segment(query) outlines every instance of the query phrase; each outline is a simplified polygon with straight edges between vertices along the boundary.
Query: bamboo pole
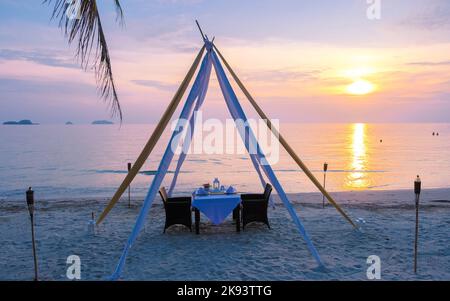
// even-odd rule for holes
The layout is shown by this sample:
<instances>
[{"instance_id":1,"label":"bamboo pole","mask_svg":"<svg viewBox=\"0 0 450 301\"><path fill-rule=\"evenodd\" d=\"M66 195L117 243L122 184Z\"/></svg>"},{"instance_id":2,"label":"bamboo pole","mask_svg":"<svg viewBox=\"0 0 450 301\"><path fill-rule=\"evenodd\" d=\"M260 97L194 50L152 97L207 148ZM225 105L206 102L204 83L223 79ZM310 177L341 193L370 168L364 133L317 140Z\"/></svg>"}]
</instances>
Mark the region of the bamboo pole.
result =
<instances>
[{"instance_id":1,"label":"bamboo pole","mask_svg":"<svg viewBox=\"0 0 450 301\"><path fill-rule=\"evenodd\" d=\"M115 205L140 170L152 151L158 141L176 109L189 85L190 82L199 64L205 49L204 45L199 52L187 74L162 117L141 153L133 165L131 169L107 206L97 220L97 225L101 223L106 216Z\"/></svg>"},{"instance_id":2,"label":"bamboo pole","mask_svg":"<svg viewBox=\"0 0 450 301\"><path fill-rule=\"evenodd\" d=\"M414 273L417 274L417 264L418 250L419 220L419 202L421 190L421 181L419 175L417 175L417 177L414 183L415 201L415 231L414 252Z\"/></svg>"},{"instance_id":3,"label":"bamboo pole","mask_svg":"<svg viewBox=\"0 0 450 301\"><path fill-rule=\"evenodd\" d=\"M36 251L35 238L34 219L33 215L32 217L31 215L31 224L32 242L32 246L34 262L34 268L35 274L34 281L38 281L38 267Z\"/></svg>"},{"instance_id":4,"label":"bamboo pole","mask_svg":"<svg viewBox=\"0 0 450 301\"><path fill-rule=\"evenodd\" d=\"M287 142L277 129L273 126L271 122L267 116L259 106L246 88L223 56L214 44L214 48L217 52L221 59L236 82L247 98L259 115L264 121L268 127L272 132L279 140L285 149L293 159L313 183L319 190L327 199L348 222L355 228L357 227L347 214L341 209L339 205L335 202L331 196L323 187L308 168L302 161Z\"/></svg>"},{"instance_id":5,"label":"bamboo pole","mask_svg":"<svg viewBox=\"0 0 450 301\"><path fill-rule=\"evenodd\" d=\"M199 30L202 37L203 41L206 41L206 38L200 25L198 21L199 20L195 20L197 26Z\"/></svg>"},{"instance_id":6,"label":"bamboo pole","mask_svg":"<svg viewBox=\"0 0 450 301\"><path fill-rule=\"evenodd\" d=\"M323 168L324 173L323 182L323 186L325 190L326 188L326 175L328 168L328 163L325 162ZM322 193L322 198L323 208L325 208L325 197Z\"/></svg>"},{"instance_id":7,"label":"bamboo pole","mask_svg":"<svg viewBox=\"0 0 450 301\"><path fill-rule=\"evenodd\" d=\"M38 281L39 280L38 273L38 266L36 249L35 238L34 217L34 211L35 207L34 202L35 204L34 197L34 192L30 186L26 193L26 199L29 212L30 216L31 225L32 243L32 248L34 264L34 281Z\"/></svg>"},{"instance_id":8,"label":"bamboo pole","mask_svg":"<svg viewBox=\"0 0 450 301\"><path fill-rule=\"evenodd\" d=\"M131 185L129 185L128 188L128 208L131 208ZM130 172L132 165L133 164L129 162L127 165L128 173Z\"/></svg>"}]
</instances>

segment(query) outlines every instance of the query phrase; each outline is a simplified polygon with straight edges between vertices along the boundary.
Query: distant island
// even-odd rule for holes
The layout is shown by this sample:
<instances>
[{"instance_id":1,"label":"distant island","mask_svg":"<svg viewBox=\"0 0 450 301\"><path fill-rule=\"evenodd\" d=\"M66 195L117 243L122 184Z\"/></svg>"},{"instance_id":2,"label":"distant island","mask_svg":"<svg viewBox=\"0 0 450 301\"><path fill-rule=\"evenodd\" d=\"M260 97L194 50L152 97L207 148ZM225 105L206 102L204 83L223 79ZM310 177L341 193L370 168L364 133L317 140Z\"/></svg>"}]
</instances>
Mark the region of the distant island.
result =
<instances>
[{"instance_id":1,"label":"distant island","mask_svg":"<svg viewBox=\"0 0 450 301\"><path fill-rule=\"evenodd\" d=\"M114 123L110 121L106 120L95 120L97 121L93 121L92 124L95 125L113 125Z\"/></svg>"},{"instance_id":2,"label":"distant island","mask_svg":"<svg viewBox=\"0 0 450 301\"><path fill-rule=\"evenodd\" d=\"M64 124L66 125L72 125L74 124L70 121L69 121Z\"/></svg>"},{"instance_id":3,"label":"distant island","mask_svg":"<svg viewBox=\"0 0 450 301\"><path fill-rule=\"evenodd\" d=\"M18 121L7 121L2 124L4 125L39 125L36 123L34 123L30 120L22 120Z\"/></svg>"}]
</instances>

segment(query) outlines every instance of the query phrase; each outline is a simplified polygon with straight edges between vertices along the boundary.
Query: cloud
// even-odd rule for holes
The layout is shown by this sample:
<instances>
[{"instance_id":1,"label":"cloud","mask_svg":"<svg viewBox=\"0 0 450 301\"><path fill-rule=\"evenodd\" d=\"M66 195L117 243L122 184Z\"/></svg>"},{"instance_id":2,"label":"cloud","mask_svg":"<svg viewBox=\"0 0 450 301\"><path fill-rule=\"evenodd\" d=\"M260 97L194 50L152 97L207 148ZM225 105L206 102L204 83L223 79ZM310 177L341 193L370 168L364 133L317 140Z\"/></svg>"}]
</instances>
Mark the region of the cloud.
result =
<instances>
[{"instance_id":1,"label":"cloud","mask_svg":"<svg viewBox=\"0 0 450 301\"><path fill-rule=\"evenodd\" d=\"M407 63L407 65L420 66L450 66L450 61L446 61L434 62L420 61L422 62L413 62Z\"/></svg>"},{"instance_id":2,"label":"cloud","mask_svg":"<svg viewBox=\"0 0 450 301\"><path fill-rule=\"evenodd\" d=\"M158 0L159 3L168 4L188 4L186 5L197 4L201 3L205 0Z\"/></svg>"},{"instance_id":3,"label":"cloud","mask_svg":"<svg viewBox=\"0 0 450 301\"><path fill-rule=\"evenodd\" d=\"M127 20L127 31L117 31L114 36L110 39L109 43L110 49L121 49L128 50L132 48L135 50L143 50L147 53L163 52L190 53L197 52L201 46L201 40L197 29L191 18L181 15L174 18L168 18L163 15L153 15L148 17L151 20L137 18Z\"/></svg>"},{"instance_id":4,"label":"cloud","mask_svg":"<svg viewBox=\"0 0 450 301\"><path fill-rule=\"evenodd\" d=\"M173 91L177 89L176 85L171 84L162 82L161 81L151 80L132 80L131 82L141 86L149 87L164 91Z\"/></svg>"},{"instance_id":5,"label":"cloud","mask_svg":"<svg viewBox=\"0 0 450 301\"><path fill-rule=\"evenodd\" d=\"M25 94L36 97L37 94L50 96L58 95L58 96L71 94L72 95L76 95L91 91L95 91L95 85L91 85L86 83L76 82L68 82L58 81L60 82L51 81L28 79L0 78L0 94L13 94L19 97Z\"/></svg>"},{"instance_id":6,"label":"cloud","mask_svg":"<svg viewBox=\"0 0 450 301\"><path fill-rule=\"evenodd\" d=\"M25 50L5 49L0 49L0 60L19 60L28 61L43 65L54 67L74 68L79 69L78 65L74 63L74 59L64 56L59 52L51 50L37 50L29 51Z\"/></svg>"},{"instance_id":7,"label":"cloud","mask_svg":"<svg viewBox=\"0 0 450 301\"><path fill-rule=\"evenodd\" d=\"M304 81L315 80L320 72L318 71L296 71L284 70L281 69L277 70L270 70L256 71L248 73L244 76L244 80L249 81L263 81L275 82L298 81Z\"/></svg>"},{"instance_id":8,"label":"cloud","mask_svg":"<svg viewBox=\"0 0 450 301\"><path fill-rule=\"evenodd\" d=\"M430 3L427 8L420 12L410 16L402 21L400 24L415 27L421 29L427 30L446 29L450 28L450 18L448 17L450 14L450 4L448 0L444 1L436 1L436 3Z\"/></svg>"}]
</instances>

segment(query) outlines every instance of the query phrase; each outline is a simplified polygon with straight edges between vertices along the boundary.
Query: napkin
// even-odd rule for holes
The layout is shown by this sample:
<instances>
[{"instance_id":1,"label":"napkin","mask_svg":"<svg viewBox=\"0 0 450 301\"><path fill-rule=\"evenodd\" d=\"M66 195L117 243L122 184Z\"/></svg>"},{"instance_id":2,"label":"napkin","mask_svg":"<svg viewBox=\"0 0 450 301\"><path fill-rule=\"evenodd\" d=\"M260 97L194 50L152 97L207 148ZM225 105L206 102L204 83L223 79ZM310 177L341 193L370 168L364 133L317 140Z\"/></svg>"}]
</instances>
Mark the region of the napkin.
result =
<instances>
[{"instance_id":1,"label":"napkin","mask_svg":"<svg viewBox=\"0 0 450 301\"><path fill-rule=\"evenodd\" d=\"M236 189L232 186L230 186L226 191L227 194L232 194L236 193Z\"/></svg>"},{"instance_id":2,"label":"napkin","mask_svg":"<svg viewBox=\"0 0 450 301\"><path fill-rule=\"evenodd\" d=\"M207 195L208 193L203 187L199 187L201 188L198 188L195 192L196 195Z\"/></svg>"}]
</instances>

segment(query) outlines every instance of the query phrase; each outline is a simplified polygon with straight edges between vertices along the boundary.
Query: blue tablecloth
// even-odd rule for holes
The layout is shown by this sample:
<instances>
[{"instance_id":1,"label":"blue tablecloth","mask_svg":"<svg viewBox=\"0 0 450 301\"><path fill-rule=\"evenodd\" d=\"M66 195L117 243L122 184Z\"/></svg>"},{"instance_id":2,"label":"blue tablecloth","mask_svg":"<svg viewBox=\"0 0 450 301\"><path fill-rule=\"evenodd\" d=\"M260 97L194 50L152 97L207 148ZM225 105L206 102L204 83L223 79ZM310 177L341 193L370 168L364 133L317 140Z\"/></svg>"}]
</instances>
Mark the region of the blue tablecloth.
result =
<instances>
[{"instance_id":1,"label":"blue tablecloth","mask_svg":"<svg viewBox=\"0 0 450 301\"><path fill-rule=\"evenodd\" d=\"M200 196L194 194L193 199L192 206L200 211L204 214L210 219L213 224L217 225L222 223L232 212L241 202L241 198L239 194L226 194L214 195Z\"/></svg>"}]
</instances>

